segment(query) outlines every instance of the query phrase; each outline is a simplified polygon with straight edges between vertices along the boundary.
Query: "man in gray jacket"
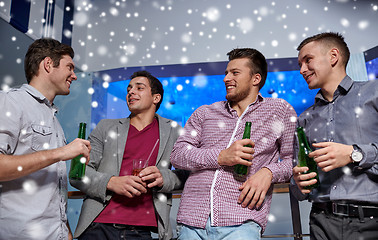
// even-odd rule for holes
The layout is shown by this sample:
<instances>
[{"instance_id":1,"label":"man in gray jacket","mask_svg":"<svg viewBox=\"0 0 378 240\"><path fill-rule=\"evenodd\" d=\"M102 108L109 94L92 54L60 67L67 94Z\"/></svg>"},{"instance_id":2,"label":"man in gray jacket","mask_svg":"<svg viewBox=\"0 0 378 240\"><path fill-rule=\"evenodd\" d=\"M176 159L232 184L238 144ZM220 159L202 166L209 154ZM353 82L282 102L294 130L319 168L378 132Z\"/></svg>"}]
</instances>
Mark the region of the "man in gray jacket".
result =
<instances>
[{"instance_id":1,"label":"man in gray jacket","mask_svg":"<svg viewBox=\"0 0 378 240\"><path fill-rule=\"evenodd\" d=\"M103 119L92 132L89 137L92 147L89 163L86 170L86 177L81 181L70 180L71 184L82 191L87 195L84 201L74 237L81 239L151 239L151 232L158 232L160 239L172 239L172 231L169 219L170 209L172 202L171 191L182 188L187 175L183 170L171 170L170 154L174 144L179 135L180 126L171 120L163 118L156 114L163 97L163 87L159 80L146 71L140 71L134 73L128 86L126 99L128 107L131 113L128 118L116 119ZM144 159L148 159L148 167L144 168L137 176L132 176L133 164L133 159Z\"/></svg>"}]
</instances>

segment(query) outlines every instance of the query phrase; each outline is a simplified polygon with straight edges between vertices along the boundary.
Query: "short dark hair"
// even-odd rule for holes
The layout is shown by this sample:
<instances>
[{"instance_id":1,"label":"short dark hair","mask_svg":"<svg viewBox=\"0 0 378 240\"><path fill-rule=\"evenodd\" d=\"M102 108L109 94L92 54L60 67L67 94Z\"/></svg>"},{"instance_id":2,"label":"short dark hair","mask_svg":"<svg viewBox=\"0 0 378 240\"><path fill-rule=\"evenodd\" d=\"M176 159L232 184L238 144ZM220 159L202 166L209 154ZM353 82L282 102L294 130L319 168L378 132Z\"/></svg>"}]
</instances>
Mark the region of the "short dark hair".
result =
<instances>
[{"instance_id":1,"label":"short dark hair","mask_svg":"<svg viewBox=\"0 0 378 240\"><path fill-rule=\"evenodd\" d=\"M344 38L340 33L334 32L327 32L318 34L315 35L307 38L302 41L297 48L298 52L299 51L306 45L311 42L319 42L325 46L329 48L335 47L339 50L342 57L342 63L344 64L345 70L348 63L350 56L350 52L348 47L345 41L344 42Z\"/></svg>"},{"instance_id":2,"label":"short dark hair","mask_svg":"<svg viewBox=\"0 0 378 240\"><path fill-rule=\"evenodd\" d=\"M133 79L137 77L146 77L149 81L149 82L151 89L151 93L154 94L160 94L161 96L161 98L159 102L157 103L155 112L159 109L160 105L163 100L164 91L162 83L155 77L150 73L147 71L136 71L138 72L134 72L130 78L131 79Z\"/></svg>"},{"instance_id":3,"label":"short dark hair","mask_svg":"<svg viewBox=\"0 0 378 240\"><path fill-rule=\"evenodd\" d=\"M252 48L236 48L226 54L229 56L229 61L236 59L244 58L248 58L250 63L251 76L254 74L259 73L261 76L261 80L259 84L259 89L260 89L264 86L267 76L267 63L265 58L263 54L257 50Z\"/></svg>"},{"instance_id":4,"label":"short dark hair","mask_svg":"<svg viewBox=\"0 0 378 240\"><path fill-rule=\"evenodd\" d=\"M29 47L27 52L25 56L24 65L25 74L28 84L33 77L38 75L39 67L39 63L47 57L51 58L53 62L53 67L59 67L60 61L64 55L69 55L72 59L74 56L74 51L70 46L63 44L56 40L49 38L42 38L34 41Z\"/></svg>"}]
</instances>

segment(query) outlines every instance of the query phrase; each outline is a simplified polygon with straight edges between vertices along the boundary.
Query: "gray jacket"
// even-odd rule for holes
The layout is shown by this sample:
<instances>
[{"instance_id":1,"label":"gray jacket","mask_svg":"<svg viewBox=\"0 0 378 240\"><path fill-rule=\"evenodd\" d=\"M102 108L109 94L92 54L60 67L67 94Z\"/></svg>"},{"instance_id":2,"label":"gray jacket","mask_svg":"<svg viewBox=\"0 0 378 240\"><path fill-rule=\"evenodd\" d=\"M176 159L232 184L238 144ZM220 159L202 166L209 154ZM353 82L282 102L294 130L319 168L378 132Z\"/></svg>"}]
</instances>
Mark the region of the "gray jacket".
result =
<instances>
[{"instance_id":1,"label":"gray jacket","mask_svg":"<svg viewBox=\"0 0 378 240\"><path fill-rule=\"evenodd\" d=\"M122 161L131 118L123 118L121 119L106 119L102 120L91 133L88 139L90 140L92 149L90 155L90 161L86 169L86 176L90 181L86 184L81 181L70 180L71 185L82 191L87 195L83 203L77 227L74 236L76 238L82 234L107 205L112 196L112 192L106 190L109 179L113 176L119 176ZM172 120L161 117L157 114L159 125L159 149L156 164L160 171L163 177L164 184L162 188L158 190L154 189L153 194L153 201L155 209L158 215L158 229L159 239L172 239L172 231L169 219L172 202L172 191L180 188L181 190L188 175L187 171L177 170L171 171L170 154L174 144L179 135L180 126L172 127Z\"/></svg>"}]
</instances>

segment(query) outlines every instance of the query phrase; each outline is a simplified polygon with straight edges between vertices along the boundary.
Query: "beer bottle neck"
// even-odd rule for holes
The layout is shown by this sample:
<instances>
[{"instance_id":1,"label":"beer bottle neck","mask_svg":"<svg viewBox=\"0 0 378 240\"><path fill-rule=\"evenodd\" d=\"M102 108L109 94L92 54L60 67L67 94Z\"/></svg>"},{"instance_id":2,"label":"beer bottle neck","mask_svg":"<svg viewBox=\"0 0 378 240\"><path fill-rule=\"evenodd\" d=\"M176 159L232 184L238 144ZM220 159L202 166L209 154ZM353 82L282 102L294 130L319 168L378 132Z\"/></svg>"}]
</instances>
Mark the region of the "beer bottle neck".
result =
<instances>
[{"instance_id":1,"label":"beer bottle neck","mask_svg":"<svg viewBox=\"0 0 378 240\"><path fill-rule=\"evenodd\" d=\"M243 135L243 139L250 139L251 127L251 122L246 122L245 127L245 129Z\"/></svg>"},{"instance_id":2,"label":"beer bottle neck","mask_svg":"<svg viewBox=\"0 0 378 240\"><path fill-rule=\"evenodd\" d=\"M86 123L80 123L79 127L78 138L85 139L86 131Z\"/></svg>"},{"instance_id":3,"label":"beer bottle neck","mask_svg":"<svg viewBox=\"0 0 378 240\"><path fill-rule=\"evenodd\" d=\"M311 149L308 142L305 134L303 130L298 130L297 133L299 144L301 148L302 146L307 149L311 150Z\"/></svg>"}]
</instances>

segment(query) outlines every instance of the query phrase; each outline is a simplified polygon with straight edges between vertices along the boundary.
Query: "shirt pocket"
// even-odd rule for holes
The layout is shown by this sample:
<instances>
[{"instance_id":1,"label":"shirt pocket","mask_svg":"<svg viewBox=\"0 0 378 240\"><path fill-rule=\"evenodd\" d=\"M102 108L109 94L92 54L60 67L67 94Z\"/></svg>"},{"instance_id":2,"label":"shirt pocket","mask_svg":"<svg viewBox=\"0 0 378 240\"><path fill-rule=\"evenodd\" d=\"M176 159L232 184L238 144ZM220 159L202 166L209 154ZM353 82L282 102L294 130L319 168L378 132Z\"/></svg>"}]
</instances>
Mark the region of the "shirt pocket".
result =
<instances>
[{"instance_id":1,"label":"shirt pocket","mask_svg":"<svg viewBox=\"0 0 378 240\"><path fill-rule=\"evenodd\" d=\"M33 131L32 134L32 141L31 148L35 151L37 151L49 149L49 145L51 140L52 132L52 131L51 127L40 125L32 124L31 127Z\"/></svg>"}]
</instances>

